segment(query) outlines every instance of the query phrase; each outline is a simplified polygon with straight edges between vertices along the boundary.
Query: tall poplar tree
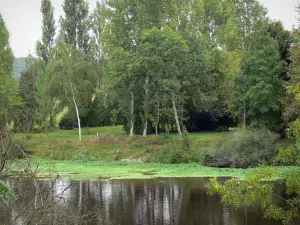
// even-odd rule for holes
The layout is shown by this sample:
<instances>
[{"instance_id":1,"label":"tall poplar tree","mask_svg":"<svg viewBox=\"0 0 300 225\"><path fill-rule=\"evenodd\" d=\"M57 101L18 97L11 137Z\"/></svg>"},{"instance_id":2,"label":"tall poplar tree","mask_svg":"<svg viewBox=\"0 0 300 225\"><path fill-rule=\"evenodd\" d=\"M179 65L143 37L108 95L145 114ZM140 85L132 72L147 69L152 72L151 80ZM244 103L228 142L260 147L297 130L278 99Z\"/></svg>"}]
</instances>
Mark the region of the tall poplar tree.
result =
<instances>
[{"instance_id":1,"label":"tall poplar tree","mask_svg":"<svg viewBox=\"0 0 300 225\"><path fill-rule=\"evenodd\" d=\"M90 51L90 39L89 32L91 27L90 24L89 11L89 7L88 3L83 0L64 0L63 5L63 10L65 15L60 17L60 23L61 29L60 34L60 38L67 43L72 45L77 48L82 56L88 56Z\"/></svg>"},{"instance_id":2,"label":"tall poplar tree","mask_svg":"<svg viewBox=\"0 0 300 225\"><path fill-rule=\"evenodd\" d=\"M38 56L44 60L45 64L49 64L49 52L50 48L54 45L54 38L56 31L55 22L53 12L54 14L54 9L50 0L42 0L41 7L41 12L43 16L42 27L42 39L41 41L37 41L36 46L36 52Z\"/></svg>"}]
</instances>

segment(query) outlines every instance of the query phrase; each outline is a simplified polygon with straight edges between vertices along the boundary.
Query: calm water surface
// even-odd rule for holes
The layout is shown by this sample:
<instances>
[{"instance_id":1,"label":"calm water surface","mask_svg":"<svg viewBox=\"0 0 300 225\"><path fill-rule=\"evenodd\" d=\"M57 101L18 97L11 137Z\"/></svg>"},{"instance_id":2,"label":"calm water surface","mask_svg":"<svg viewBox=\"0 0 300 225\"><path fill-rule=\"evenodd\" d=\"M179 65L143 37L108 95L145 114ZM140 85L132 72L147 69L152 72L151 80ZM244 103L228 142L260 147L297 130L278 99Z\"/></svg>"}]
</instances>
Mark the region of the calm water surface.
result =
<instances>
[{"instance_id":1,"label":"calm water surface","mask_svg":"<svg viewBox=\"0 0 300 225\"><path fill-rule=\"evenodd\" d=\"M69 181L59 180L54 183L42 182L37 185L32 181L27 181L9 180L7 181L13 188L18 198L9 209L4 207L0 208L0 224L12 224L16 225L31 224L81 224L92 225L96 224L111 225L276 225L281 223L274 221L264 220L258 207L248 207L242 206L238 209L222 204L218 196L210 196L206 194L204 184L209 179L203 178L183 178L180 179L124 180L88 181ZM277 193L283 192L279 186ZM42 193L43 198L37 197L40 193Z\"/></svg>"}]
</instances>

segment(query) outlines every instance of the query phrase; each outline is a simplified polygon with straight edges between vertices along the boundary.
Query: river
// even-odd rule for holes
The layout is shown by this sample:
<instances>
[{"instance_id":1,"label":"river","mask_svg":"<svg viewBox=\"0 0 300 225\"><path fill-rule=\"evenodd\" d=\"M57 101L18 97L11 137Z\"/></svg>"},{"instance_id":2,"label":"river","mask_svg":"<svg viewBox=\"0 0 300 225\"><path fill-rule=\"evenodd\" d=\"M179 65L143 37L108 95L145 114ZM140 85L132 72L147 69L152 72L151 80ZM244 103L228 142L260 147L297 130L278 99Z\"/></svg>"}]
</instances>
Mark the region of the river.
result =
<instances>
[{"instance_id":1,"label":"river","mask_svg":"<svg viewBox=\"0 0 300 225\"><path fill-rule=\"evenodd\" d=\"M179 178L173 179L120 180L86 181L55 180L55 182L47 181L42 181L35 183L31 180L25 180L9 179L7 181L12 187L17 198L9 208L2 206L0 209L0 224L11 224L15 225L32 224L49 224L58 225L62 224L109 225L278 225L282 223L274 221L265 220L259 208L242 206L237 209L220 202L220 198L216 195L211 196L206 194L204 183L209 180L206 178ZM282 192L281 188L277 186L277 192Z\"/></svg>"}]
</instances>

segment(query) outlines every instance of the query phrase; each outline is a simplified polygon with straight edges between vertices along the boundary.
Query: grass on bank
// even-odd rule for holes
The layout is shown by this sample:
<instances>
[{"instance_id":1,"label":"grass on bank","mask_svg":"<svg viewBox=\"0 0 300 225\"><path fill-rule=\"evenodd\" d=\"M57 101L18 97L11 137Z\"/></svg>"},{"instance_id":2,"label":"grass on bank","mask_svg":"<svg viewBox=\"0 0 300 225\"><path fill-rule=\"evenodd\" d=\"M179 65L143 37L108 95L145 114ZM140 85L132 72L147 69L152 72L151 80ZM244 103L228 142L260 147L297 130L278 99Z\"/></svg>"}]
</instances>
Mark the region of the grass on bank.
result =
<instances>
[{"instance_id":1,"label":"grass on bank","mask_svg":"<svg viewBox=\"0 0 300 225\"><path fill-rule=\"evenodd\" d=\"M42 133L16 134L17 139L23 144L25 150L34 151L34 156L42 159L61 160L75 160L82 159L81 153L85 153L84 159L89 160L120 160L125 159L133 161L142 161L162 163L168 163L171 159L166 159L166 154L170 153L170 157L176 157L176 151L172 156L170 152L182 147L181 146L178 135L174 134L166 135L162 134L158 136L153 135L149 135L145 138L139 136L129 137L123 130L121 126L109 127L99 127L87 129L83 129L83 140L79 143L77 130L61 130ZM203 132L188 135L190 146L194 153L194 156L200 158L191 161L199 162L204 155L213 151L216 143L231 134L229 133ZM190 161L187 158L186 162Z\"/></svg>"},{"instance_id":2,"label":"grass on bank","mask_svg":"<svg viewBox=\"0 0 300 225\"><path fill-rule=\"evenodd\" d=\"M234 177L240 179L244 179L258 172L261 168L236 169L228 168L214 168L202 166L194 163L190 164L167 164L145 163L138 163L114 161L109 162L99 161L79 161L81 160L71 161L67 160L63 161L36 159L38 160L32 160L31 165L33 169L38 168L37 172L37 176L41 178L46 178L50 175L53 176L58 175L66 179L79 180L92 180L115 179L141 179L177 177ZM277 173L279 178L282 173L300 168L297 167L277 167ZM18 167L17 165L24 162L16 161L11 169L16 172L22 174L22 171L17 171ZM23 173L24 176L27 175Z\"/></svg>"},{"instance_id":3,"label":"grass on bank","mask_svg":"<svg viewBox=\"0 0 300 225\"><path fill-rule=\"evenodd\" d=\"M162 134L158 136L150 135L144 139L142 136L131 137L127 136L120 125L115 127L97 127L83 130L83 141L79 143L77 130L60 130L42 133L20 134L16 134L16 138L22 143L25 150L29 150L34 152L32 159L32 169L39 165L38 176L43 177L55 174L72 179L94 180L105 179L120 179L168 177L209 177L213 176L232 177L243 179L247 176L260 170L260 168L238 169L226 169L213 168L202 166L202 161L206 154L214 154L216 144L221 141L230 137L231 133L206 132L189 134L188 139L190 150L188 157L182 159L182 152L178 153L178 149L182 151L182 145L177 134L166 135ZM279 173L292 169L289 167L278 167ZM286 140L281 140L279 145L287 145ZM170 164L170 163L186 162L190 164ZM17 164L12 168L17 172L24 172L18 171ZM81 152L85 152L85 157L80 156ZM135 163L133 162L144 161L149 163Z\"/></svg>"}]
</instances>

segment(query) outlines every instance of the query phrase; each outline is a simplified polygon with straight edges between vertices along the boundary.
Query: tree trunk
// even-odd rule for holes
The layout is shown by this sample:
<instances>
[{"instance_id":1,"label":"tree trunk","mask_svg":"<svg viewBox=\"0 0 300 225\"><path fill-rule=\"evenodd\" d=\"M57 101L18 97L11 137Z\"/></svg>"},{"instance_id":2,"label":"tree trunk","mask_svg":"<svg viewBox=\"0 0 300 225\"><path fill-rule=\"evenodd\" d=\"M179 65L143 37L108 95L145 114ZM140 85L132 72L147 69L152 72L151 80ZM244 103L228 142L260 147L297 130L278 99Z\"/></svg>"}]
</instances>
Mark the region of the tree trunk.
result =
<instances>
[{"instance_id":1,"label":"tree trunk","mask_svg":"<svg viewBox=\"0 0 300 225\"><path fill-rule=\"evenodd\" d=\"M246 130L246 102L244 98L243 103L243 129ZM244 96L245 94L245 89L244 91Z\"/></svg>"},{"instance_id":2,"label":"tree trunk","mask_svg":"<svg viewBox=\"0 0 300 225\"><path fill-rule=\"evenodd\" d=\"M243 127L245 131L246 128L246 110L244 107L243 114Z\"/></svg>"},{"instance_id":3,"label":"tree trunk","mask_svg":"<svg viewBox=\"0 0 300 225\"><path fill-rule=\"evenodd\" d=\"M174 114L175 119L178 133L180 136L180 138L182 138L182 134L181 130L178 116L177 111L176 105L175 103L175 99L173 95L172 100L172 102Z\"/></svg>"},{"instance_id":4,"label":"tree trunk","mask_svg":"<svg viewBox=\"0 0 300 225\"><path fill-rule=\"evenodd\" d=\"M146 137L147 135L148 117L147 119L148 115L148 97L149 93L148 88L149 79L150 78L146 77L145 82L145 95L144 110L144 126L143 137Z\"/></svg>"},{"instance_id":5,"label":"tree trunk","mask_svg":"<svg viewBox=\"0 0 300 225\"><path fill-rule=\"evenodd\" d=\"M50 128L53 128L54 127L53 118L53 111L51 108L50 115Z\"/></svg>"},{"instance_id":6,"label":"tree trunk","mask_svg":"<svg viewBox=\"0 0 300 225\"><path fill-rule=\"evenodd\" d=\"M130 129L130 136L134 136L134 96L132 90L131 92L131 114L130 112L131 116Z\"/></svg>"},{"instance_id":7,"label":"tree trunk","mask_svg":"<svg viewBox=\"0 0 300 225\"><path fill-rule=\"evenodd\" d=\"M78 129L80 143L82 141L81 128L80 121L80 117L78 108L75 97L73 86L73 84L71 84L72 95L73 99L74 105L76 112L78 124Z\"/></svg>"},{"instance_id":8,"label":"tree trunk","mask_svg":"<svg viewBox=\"0 0 300 225\"><path fill-rule=\"evenodd\" d=\"M246 92L246 77L244 73L243 75L244 82L243 93L244 97L243 102L243 129L246 130L246 98L245 100Z\"/></svg>"},{"instance_id":9,"label":"tree trunk","mask_svg":"<svg viewBox=\"0 0 300 225\"><path fill-rule=\"evenodd\" d=\"M160 118L160 105L158 101L157 115L157 119L155 127L156 135L157 137L158 135L158 126Z\"/></svg>"},{"instance_id":10,"label":"tree trunk","mask_svg":"<svg viewBox=\"0 0 300 225\"><path fill-rule=\"evenodd\" d=\"M147 130L148 122L146 119L144 126L143 137L146 137L147 135Z\"/></svg>"}]
</instances>

